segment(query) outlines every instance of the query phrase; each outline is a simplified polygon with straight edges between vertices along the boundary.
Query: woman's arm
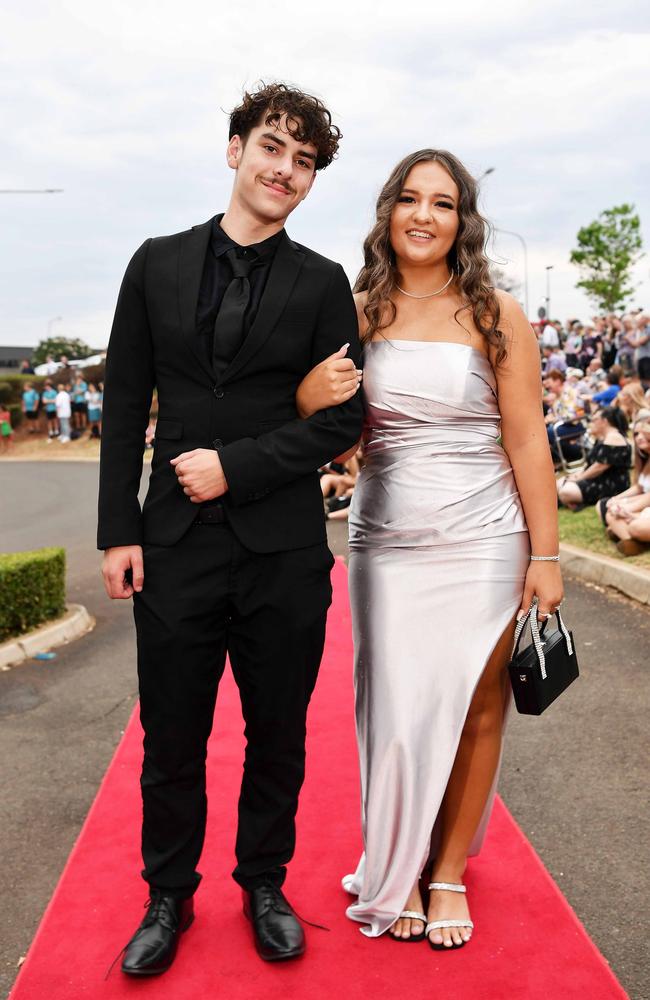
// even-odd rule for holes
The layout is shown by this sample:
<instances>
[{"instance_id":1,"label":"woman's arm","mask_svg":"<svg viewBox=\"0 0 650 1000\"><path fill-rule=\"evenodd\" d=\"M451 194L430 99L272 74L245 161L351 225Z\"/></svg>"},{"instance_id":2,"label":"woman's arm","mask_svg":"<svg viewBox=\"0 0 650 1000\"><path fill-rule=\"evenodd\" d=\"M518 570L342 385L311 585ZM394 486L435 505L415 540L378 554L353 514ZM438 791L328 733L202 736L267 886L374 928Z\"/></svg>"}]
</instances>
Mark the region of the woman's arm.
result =
<instances>
[{"instance_id":1,"label":"woman's arm","mask_svg":"<svg viewBox=\"0 0 650 1000\"><path fill-rule=\"evenodd\" d=\"M356 368L353 359L345 357L348 345L346 344L336 352L314 367L303 379L296 392L296 405L300 418L306 419L318 411L342 404L356 394L360 385L362 372Z\"/></svg>"},{"instance_id":2,"label":"woman's arm","mask_svg":"<svg viewBox=\"0 0 650 1000\"><path fill-rule=\"evenodd\" d=\"M565 477L566 480L575 482L581 480L596 478L608 470L611 466L607 464L596 462L594 462L585 469L575 473L570 474Z\"/></svg>"},{"instance_id":3,"label":"woman's arm","mask_svg":"<svg viewBox=\"0 0 650 1000\"><path fill-rule=\"evenodd\" d=\"M542 392L539 351L534 333L517 302L509 294L498 291L501 310L501 327L508 341L508 356L501 366L495 367L497 382L503 446L510 460L527 522L533 555L554 556L559 553L557 498L554 470L542 410ZM527 610L534 596L538 597L541 612L553 611L562 601L563 589L559 562L532 562L527 573L521 610Z\"/></svg>"},{"instance_id":4,"label":"woman's arm","mask_svg":"<svg viewBox=\"0 0 650 1000\"><path fill-rule=\"evenodd\" d=\"M352 397L359 389L362 377L362 370L356 368L353 361L346 357L346 344L340 350L310 371L301 382L296 393L296 405L300 418L305 419L322 409L337 405ZM363 310L366 302L367 292L353 294L360 337L364 333L367 323ZM357 449L351 450L346 455L354 454Z\"/></svg>"},{"instance_id":5,"label":"woman's arm","mask_svg":"<svg viewBox=\"0 0 650 1000\"><path fill-rule=\"evenodd\" d=\"M641 488L638 484L634 484L626 490L610 498L607 503L607 507L624 499L635 497L642 492Z\"/></svg>"}]
</instances>

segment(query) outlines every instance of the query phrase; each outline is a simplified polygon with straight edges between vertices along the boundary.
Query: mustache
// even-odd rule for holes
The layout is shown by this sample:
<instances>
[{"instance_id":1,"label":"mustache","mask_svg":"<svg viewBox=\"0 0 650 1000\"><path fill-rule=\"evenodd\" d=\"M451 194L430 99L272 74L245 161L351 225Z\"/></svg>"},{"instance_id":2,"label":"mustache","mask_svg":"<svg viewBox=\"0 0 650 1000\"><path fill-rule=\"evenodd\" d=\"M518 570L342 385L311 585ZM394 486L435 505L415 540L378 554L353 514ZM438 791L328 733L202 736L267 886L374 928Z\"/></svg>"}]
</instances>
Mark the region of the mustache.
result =
<instances>
[{"instance_id":1,"label":"mustache","mask_svg":"<svg viewBox=\"0 0 650 1000\"><path fill-rule=\"evenodd\" d=\"M272 178L262 177L261 179L267 183L272 184L276 186L281 187L285 190L290 194L294 194L295 190L292 186L276 179Z\"/></svg>"}]
</instances>

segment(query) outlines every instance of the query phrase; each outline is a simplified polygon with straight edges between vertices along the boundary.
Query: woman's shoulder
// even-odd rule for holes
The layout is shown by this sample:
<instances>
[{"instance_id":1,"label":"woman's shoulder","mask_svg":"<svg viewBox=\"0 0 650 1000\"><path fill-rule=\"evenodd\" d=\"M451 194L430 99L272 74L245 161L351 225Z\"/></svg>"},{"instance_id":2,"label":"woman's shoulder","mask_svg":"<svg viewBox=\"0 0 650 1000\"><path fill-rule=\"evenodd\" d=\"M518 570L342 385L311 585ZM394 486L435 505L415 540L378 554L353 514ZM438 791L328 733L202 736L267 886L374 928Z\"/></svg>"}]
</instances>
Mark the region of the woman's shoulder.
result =
<instances>
[{"instance_id":1,"label":"woman's shoulder","mask_svg":"<svg viewBox=\"0 0 650 1000\"><path fill-rule=\"evenodd\" d=\"M602 441L602 445L608 448L630 448L630 444L617 429L612 428L612 430L608 432Z\"/></svg>"}]
</instances>

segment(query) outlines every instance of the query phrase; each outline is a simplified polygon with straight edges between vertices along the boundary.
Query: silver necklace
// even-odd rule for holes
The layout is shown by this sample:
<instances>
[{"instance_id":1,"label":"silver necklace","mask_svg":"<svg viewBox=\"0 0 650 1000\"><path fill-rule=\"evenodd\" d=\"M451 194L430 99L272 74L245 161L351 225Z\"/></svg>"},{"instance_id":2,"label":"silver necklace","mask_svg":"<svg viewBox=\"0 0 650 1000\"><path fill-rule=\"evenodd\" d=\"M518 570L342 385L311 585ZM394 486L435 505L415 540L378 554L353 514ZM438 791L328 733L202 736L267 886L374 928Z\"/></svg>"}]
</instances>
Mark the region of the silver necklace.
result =
<instances>
[{"instance_id":1,"label":"silver necklace","mask_svg":"<svg viewBox=\"0 0 650 1000\"><path fill-rule=\"evenodd\" d=\"M431 293L420 295L408 292L396 284L396 288L403 294L414 299L424 299L436 296L442 293L450 284L454 276L453 270L448 280L440 289Z\"/></svg>"}]
</instances>

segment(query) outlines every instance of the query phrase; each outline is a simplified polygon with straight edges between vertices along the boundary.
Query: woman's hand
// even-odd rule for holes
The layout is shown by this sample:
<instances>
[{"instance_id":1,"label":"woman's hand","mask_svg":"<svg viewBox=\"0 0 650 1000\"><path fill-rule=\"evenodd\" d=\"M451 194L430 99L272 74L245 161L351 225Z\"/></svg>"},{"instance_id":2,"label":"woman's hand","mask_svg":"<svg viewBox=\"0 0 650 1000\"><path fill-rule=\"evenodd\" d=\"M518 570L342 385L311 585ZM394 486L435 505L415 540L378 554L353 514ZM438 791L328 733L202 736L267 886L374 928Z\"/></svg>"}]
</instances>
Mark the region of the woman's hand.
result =
<instances>
[{"instance_id":1,"label":"woman's hand","mask_svg":"<svg viewBox=\"0 0 650 1000\"><path fill-rule=\"evenodd\" d=\"M535 596L538 600L538 621L542 621L548 616L552 615L562 602L564 595L560 564L555 562L531 562L526 576L521 608L518 614L518 618L527 612Z\"/></svg>"},{"instance_id":2,"label":"woman's hand","mask_svg":"<svg viewBox=\"0 0 650 1000\"><path fill-rule=\"evenodd\" d=\"M361 383L362 371L356 368L353 359L345 357L349 345L345 344L341 349L313 368L300 383L296 393L296 404L299 415L303 420L323 409L344 403L356 393Z\"/></svg>"}]
</instances>

